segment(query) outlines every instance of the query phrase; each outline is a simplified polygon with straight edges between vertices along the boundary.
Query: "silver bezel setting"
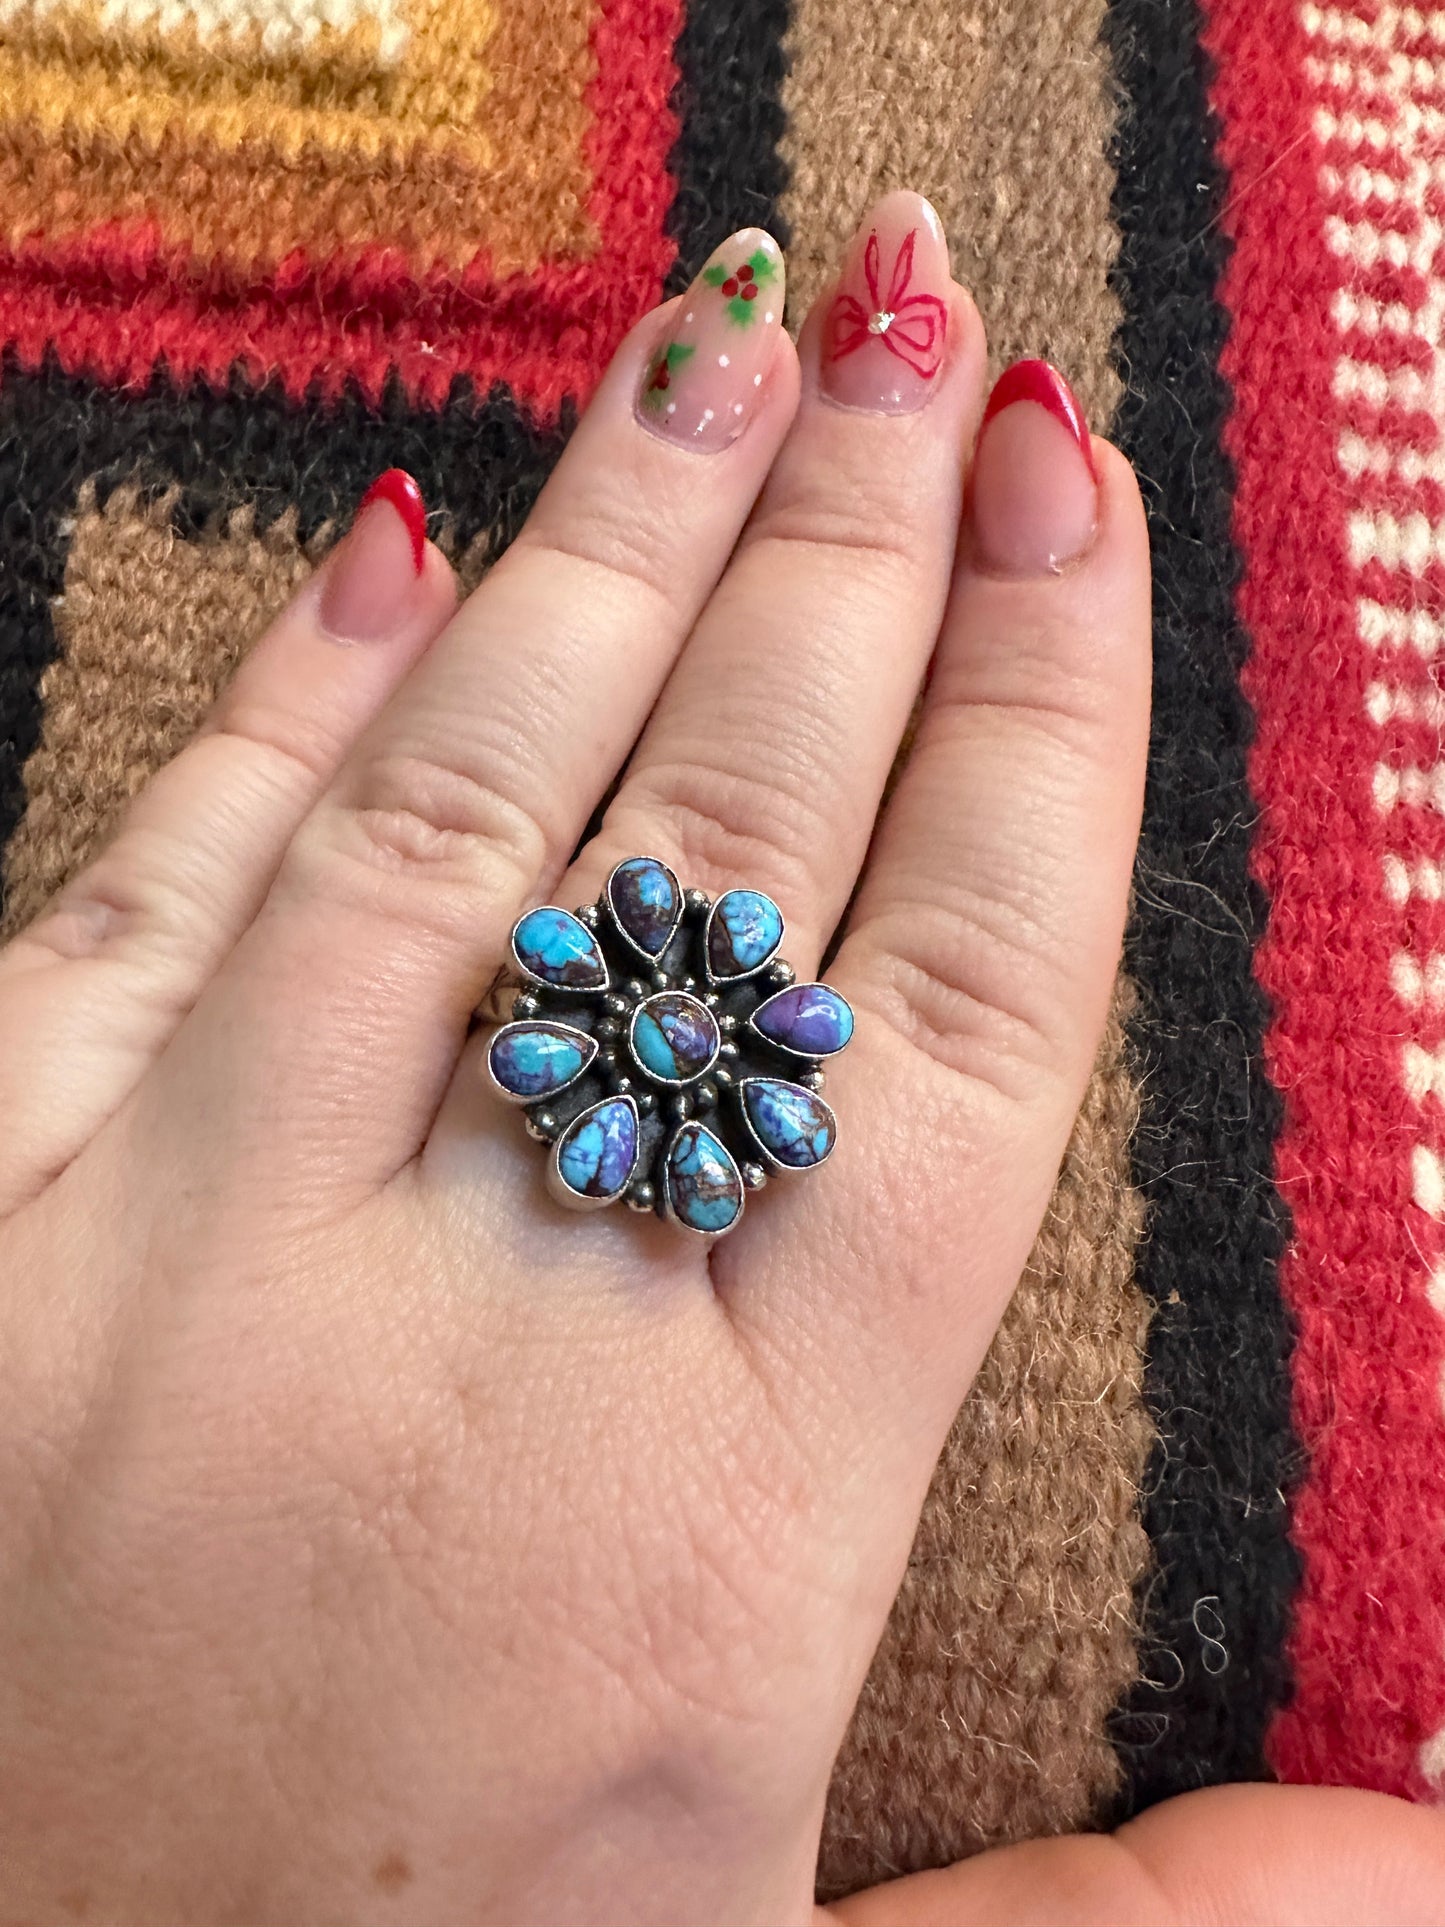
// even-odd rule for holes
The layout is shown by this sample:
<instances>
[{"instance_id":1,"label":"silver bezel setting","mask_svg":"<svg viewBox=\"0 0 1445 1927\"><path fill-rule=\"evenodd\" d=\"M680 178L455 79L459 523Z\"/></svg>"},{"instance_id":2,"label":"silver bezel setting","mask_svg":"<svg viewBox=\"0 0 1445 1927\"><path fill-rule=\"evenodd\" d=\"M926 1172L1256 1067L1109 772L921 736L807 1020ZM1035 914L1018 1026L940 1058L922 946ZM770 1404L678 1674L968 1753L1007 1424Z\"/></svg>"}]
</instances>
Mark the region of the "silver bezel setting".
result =
<instances>
[{"instance_id":1,"label":"silver bezel setting","mask_svg":"<svg viewBox=\"0 0 1445 1927\"><path fill-rule=\"evenodd\" d=\"M632 1059L641 1074L650 1081L665 1088L684 1089L696 1083L709 1074L717 1063L723 1040L714 1012L694 993L678 989L654 990L635 1006L628 1023L627 1046ZM711 1026L715 1041L711 1056L701 1069L684 1078L666 1078L649 1067L640 1056L635 1045L635 1026L651 1002L664 996L684 999L697 1007Z\"/></svg>"},{"instance_id":2,"label":"silver bezel setting","mask_svg":"<svg viewBox=\"0 0 1445 1927\"><path fill-rule=\"evenodd\" d=\"M702 965L709 985L723 986L746 982L767 969L779 956L786 934L786 925L779 907L773 903L779 919L779 934L776 942L762 961L746 970L720 975L714 973L711 962L711 932L720 905L734 890L723 891L710 905L703 927L701 945ZM766 892L752 891L746 893L766 897Z\"/></svg>"},{"instance_id":3,"label":"silver bezel setting","mask_svg":"<svg viewBox=\"0 0 1445 1927\"><path fill-rule=\"evenodd\" d=\"M506 1103L527 1107L546 1104L558 1095L566 1091L586 1073L596 1059L600 1047L596 1038L587 1032L553 1018L539 1016L512 1020L500 1026L489 1041L485 1057L486 1074L493 1089ZM586 1047L581 1067L572 1076L543 1093L528 1096L513 1092L500 1082L492 1068L492 1053L498 1042L512 1032L539 1029L559 1034Z\"/></svg>"},{"instance_id":4,"label":"silver bezel setting","mask_svg":"<svg viewBox=\"0 0 1445 1927\"><path fill-rule=\"evenodd\" d=\"M743 1128L765 1163L767 1169L792 1176L803 1176L819 1168L829 1160L837 1146L838 1132L836 1113L821 1095L800 1082L790 1079L759 1074L744 1078L734 1087ZM778 1157L761 1139L748 1113L746 1094L750 1086L764 1083L781 1084L801 1093L824 1109L832 1123L832 1138L827 1150L813 1163L801 1166L788 1163Z\"/></svg>"},{"instance_id":5,"label":"silver bezel setting","mask_svg":"<svg viewBox=\"0 0 1445 1927\"><path fill-rule=\"evenodd\" d=\"M609 915L615 929L634 954L654 966L672 943L682 923L686 907L686 899L679 880L671 867L658 858L641 855L622 860L614 866L607 879L604 895ZM670 877L676 895L677 909L665 940L656 952L647 950L630 933L619 915L613 896L613 884L619 873L629 864L640 862L654 863Z\"/></svg>"},{"instance_id":6,"label":"silver bezel setting","mask_svg":"<svg viewBox=\"0 0 1445 1927\"><path fill-rule=\"evenodd\" d=\"M559 1131L549 1154L547 1166L548 1188L554 1198L568 1208L584 1212L609 1206L625 1195L636 1174L638 1162L637 1151L622 1184L613 1192L597 1197L584 1196L571 1188L560 1175L560 1159L564 1142L603 1107L618 1103L625 1104L632 1112L637 1143L640 1149L640 1117L636 1103L631 1094L612 1094L601 1098L581 1111Z\"/></svg>"},{"instance_id":7,"label":"silver bezel setting","mask_svg":"<svg viewBox=\"0 0 1445 1927\"><path fill-rule=\"evenodd\" d=\"M594 932L575 913L555 904L535 905L514 923L509 939L509 950L514 964L527 983L567 996L596 996L604 994L612 987L611 974ZM537 974L522 961L516 946L516 933L525 919L542 912L550 912L567 917L584 929L595 945L602 965L603 977L600 983L572 985L555 981Z\"/></svg>"}]
</instances>

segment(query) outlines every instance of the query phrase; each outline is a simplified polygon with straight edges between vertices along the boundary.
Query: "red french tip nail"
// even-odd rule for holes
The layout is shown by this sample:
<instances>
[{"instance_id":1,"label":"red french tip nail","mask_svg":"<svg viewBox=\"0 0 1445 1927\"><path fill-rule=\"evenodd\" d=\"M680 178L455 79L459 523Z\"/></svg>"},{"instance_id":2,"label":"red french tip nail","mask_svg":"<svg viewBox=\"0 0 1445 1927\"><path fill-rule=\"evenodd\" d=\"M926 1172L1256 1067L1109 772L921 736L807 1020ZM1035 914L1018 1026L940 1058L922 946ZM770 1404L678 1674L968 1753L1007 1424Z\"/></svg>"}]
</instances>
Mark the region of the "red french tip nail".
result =
<instances>
[{"instance_id":1,"label":"red french tip nail","mask_svg":"<svg viewBox=\"0 0 1445 1927\"><path fill-rule=\"evenodd\" d=\"M1098 481L1089 429L1078 401L1063 375L1043 359L1022 359L1013 363L1003 371L996 382L985 407L980 429L1005 408L1019 401L1031 401L1043 407L1074 436L1094 480Z\"/></svg>"},{"instance_id":2,"label":"red french tip nail","mask_svg":"<svg viewBox=\"0 0 1445 1927\"><path fill-rule=\"evenodd\" d=\"M401 517L411 538L414 566L419 577L423 570L426 538L426 510L419 486L412 476L399 468L392 468L380 475L367 490L358 508L358 515L375 501L384 500L391 504Z\"/></svg>"}]
</instances>

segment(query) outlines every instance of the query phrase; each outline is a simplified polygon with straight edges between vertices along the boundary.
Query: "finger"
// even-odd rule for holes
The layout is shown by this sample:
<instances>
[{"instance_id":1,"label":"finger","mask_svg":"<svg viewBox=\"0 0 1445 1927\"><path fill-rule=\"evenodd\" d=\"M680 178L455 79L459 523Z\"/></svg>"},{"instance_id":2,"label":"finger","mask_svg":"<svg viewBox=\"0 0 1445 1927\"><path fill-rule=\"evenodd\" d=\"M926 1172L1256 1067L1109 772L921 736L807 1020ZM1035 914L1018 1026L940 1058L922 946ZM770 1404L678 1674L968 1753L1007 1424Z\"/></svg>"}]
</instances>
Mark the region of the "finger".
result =
<instances>
[{"instance_id":1,"label":"finger","mask_svg":"<svg viewBox=\"0 0 1445 1927\"><path fill-rule=\"evenodd\" d=\"M728 569L669 678L601 826L560 889L566 905L592 900L617 861L640 853L663 858L683 884L715 894L735 885L763 891L785 910L788 960L810 972L854 885L883 787L939 628L957 544L963 460L981 404L986 350L978 310L950 278L946 240L934 210L918 195L899 191L872 208L850 248L837 285L816 304L799 341L803 385L799 411ZM474 1136L489 1103L478 1038L464 1059L433 1134ZM867 331L885 298L899 333Z\"/></svg>"},{"instance_id":2,"label":"finger","mask_svg":"<svg viewBox=\"0 0 1445 1927\"><path fill-rule=\"evenodd\" d=\"M818 1920L851 1927L971 1927L1004 1922L1016 1927L1195 1927L1356 1927L1359 1922L1389 1922L1391 1927L1445 1927L1445 1816L1377 1793L1335 1788L1229 1786L1203 1790L1163 1802L1113 1834L1029 1842L988 1852L956 1866L896 1880L819 1911Z\"/></svg>"},{"instance_id":3,"label":"finger","mask_svg":"<svg viewBox=\"0 0 1445 1927\"><path fill-rule=\"evenodd\" d=\"M754 228L724 242L686 296L636 329L620 351L522 534L367 734L293 844L265 909L209 1003L213 1026L259 1032L251 1066L259 1108L273 1109L277 1078L293 1096L287 1110L298 1137L313 1140L318 1112L328 1119L328 1158L345 1160L354 1130L358 1182L389 1175L420 1146L463 1042L469 1014L496 968L521 905L551 888L642 724L665 674L725 563L796 406L796 360L781 329L783 265L774 242Z\"/></svg>"},{"instance_id":4,"label":"finger","mask_svg":"<svg viewBox=\"0 0 1445 1927\"><path fill-rule=\"evenodd\" d=\"M1141 803L1148 720L1149 584L1146 532L1136 484L1124 458L1086 432L1063 382L1035 362L1001 377L979 438L961 560L912 757L881 824L831 978L858 1009L857 1038L828 1078L842 1127L829 1166L746 1222L714 1265L744 1319L827 1322L826 1356L859 1395L885 1393L905 1415L899 1448L927 1464L991 1336L1037 1232L1102 1031L1119 954Z\"/></svg>"},{"instance_id":5,"label":"finger","mask_svg":"<svg viewBox=\"0 0 1445 1927\"><path fill-rule=\"evenodd\" d=\"M0 1142L0 1210L11 1208L62 1169L118 1106L159 1053L259 908L290 838L352 745L448 619L456 601L451 567L425 540L425 511L415 483L392 470L365 497L354 528L246 657L197 735L133 802L112 842L0 956L0 1104L22 1124Z\"/></svg>"},{"instance_id":6,"label":"finger","mask_svg":"<svg viewBox=\"0 0 1445 1927\"><path fill-rule=\"evenodd\" d=\"M733 561L666 686L596 840L568 880L569 899L594 894L616 860L638 852L660 854L686 883L713 893L740 884L763 890L786 909L789 960L811 969L853 889L888 773L938 632L955 557L965 451L978 422L987 354L975 304L951 280L943 226L922 196L898 191L871 209L849 249L838 282L815 305L799 345L805 385L799 413Z\"/></svg>"}]
</instances>

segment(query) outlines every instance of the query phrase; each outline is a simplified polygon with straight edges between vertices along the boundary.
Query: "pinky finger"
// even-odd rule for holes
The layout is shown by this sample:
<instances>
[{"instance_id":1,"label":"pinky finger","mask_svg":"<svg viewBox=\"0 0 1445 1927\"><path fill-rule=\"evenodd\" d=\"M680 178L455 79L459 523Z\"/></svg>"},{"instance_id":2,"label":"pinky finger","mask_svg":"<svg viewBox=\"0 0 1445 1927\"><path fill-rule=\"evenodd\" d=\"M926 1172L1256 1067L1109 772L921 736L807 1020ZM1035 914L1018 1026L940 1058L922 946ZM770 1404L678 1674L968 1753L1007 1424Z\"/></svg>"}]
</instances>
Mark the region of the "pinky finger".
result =
<instances>
[{"instance_id":1,"label":"pinky finger","mask_svg":"<svg viewBox=\"0 0 1445 1927\"><path fill-rule=\"evenodd\" d=\"M352 745L454 611L455 587L450 566L425 540L425 512L414 482L392 470L367 493L353 529L250 652L196 737L134 801L110 844L0 956L0 1108L13 1122L0 1147L0 1213L17 1207L63 1169L123 1102L255 915L293 833Z\"/></svg>"}]
</instances>

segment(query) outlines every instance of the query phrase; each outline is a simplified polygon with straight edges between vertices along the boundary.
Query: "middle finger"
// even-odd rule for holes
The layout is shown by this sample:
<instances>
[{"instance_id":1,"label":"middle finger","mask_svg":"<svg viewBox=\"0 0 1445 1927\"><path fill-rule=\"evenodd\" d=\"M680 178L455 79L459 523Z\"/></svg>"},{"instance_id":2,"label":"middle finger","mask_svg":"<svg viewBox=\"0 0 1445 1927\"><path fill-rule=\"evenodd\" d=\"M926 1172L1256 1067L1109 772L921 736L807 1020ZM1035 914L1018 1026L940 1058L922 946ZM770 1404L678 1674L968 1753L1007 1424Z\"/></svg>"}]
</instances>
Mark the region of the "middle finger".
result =
<instances>
[{"instance_id":1,"label":"middle finger","mask_svg":"<svg viewBox=\"0 0 1445 1927\"><path fill-rule=\"evenodd\" d=\"M937 635L953 565L963 472L981 400L986 344L977 309L951 280L946 241L936 213L919 195L897 191L871 209L849 249L838 281L813 310L800 343L804 388L799 413L731 565L672 674L597 837L564 887L563 901L583 901L621 857L645 852L668 861L684 884L714 892L741 884L773 895L788 917L790 955L811 970L854 887L887 776Z\"/></svg>"}]
</instances>

